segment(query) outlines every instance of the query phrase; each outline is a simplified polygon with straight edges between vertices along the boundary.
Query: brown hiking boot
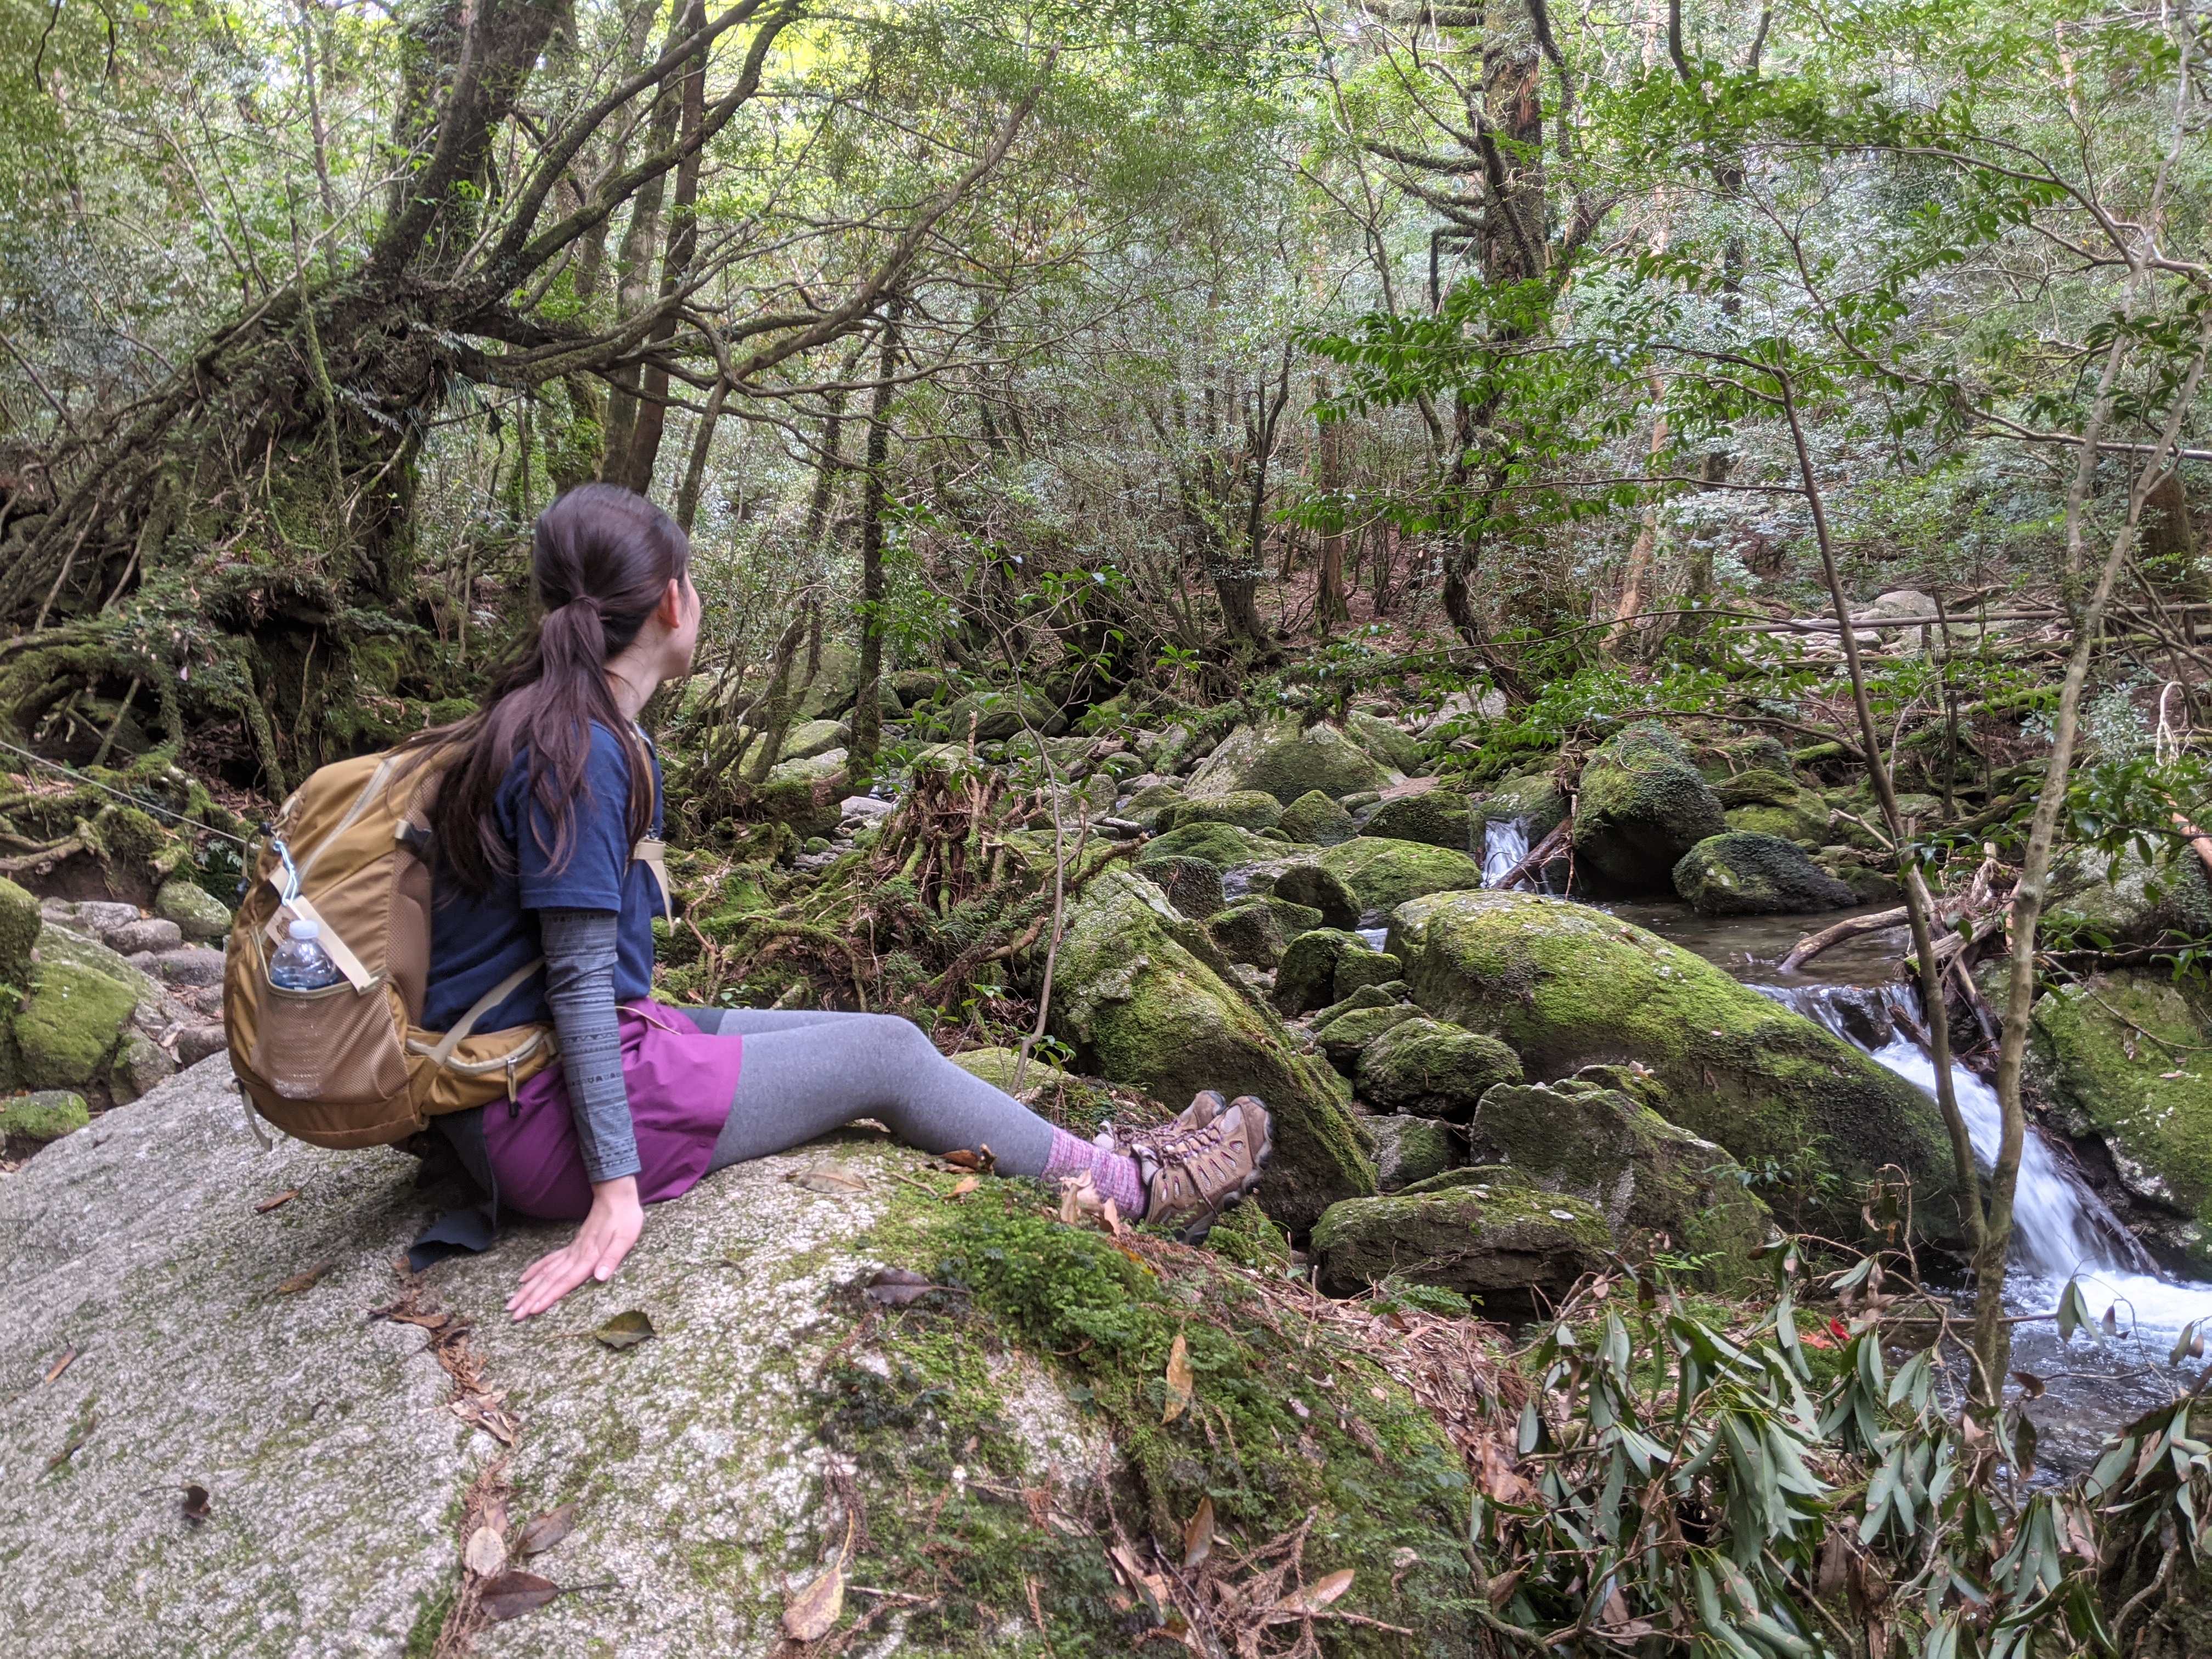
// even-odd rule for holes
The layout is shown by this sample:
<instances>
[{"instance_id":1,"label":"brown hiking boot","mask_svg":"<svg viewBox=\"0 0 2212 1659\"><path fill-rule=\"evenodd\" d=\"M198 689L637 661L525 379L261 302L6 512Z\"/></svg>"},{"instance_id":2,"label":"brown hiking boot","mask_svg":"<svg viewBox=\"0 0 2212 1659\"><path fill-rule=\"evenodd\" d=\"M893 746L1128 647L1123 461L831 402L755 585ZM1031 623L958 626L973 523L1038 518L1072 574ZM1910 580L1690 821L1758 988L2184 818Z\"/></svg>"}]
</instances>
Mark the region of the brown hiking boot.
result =
<instances>
[{"instance_id":1,"label":"brown hiking boot","mask_svg":"<svg viewBox=\"0 0 2212 1659\"><path fill-rule=\"evenodd\" d=\"M1171 1124L1136 1139L1132 1146L1146 1182L1147 1201L1144 1219L1149 1224L1175 1227L1184 1243L1199 1243L1225 1210L1250 1194L1273 1155L1272 1120L1261 1101L1244 1095L1204 1124L1188 1123L1200 1103Z\"/></svg>"}]
</instances>

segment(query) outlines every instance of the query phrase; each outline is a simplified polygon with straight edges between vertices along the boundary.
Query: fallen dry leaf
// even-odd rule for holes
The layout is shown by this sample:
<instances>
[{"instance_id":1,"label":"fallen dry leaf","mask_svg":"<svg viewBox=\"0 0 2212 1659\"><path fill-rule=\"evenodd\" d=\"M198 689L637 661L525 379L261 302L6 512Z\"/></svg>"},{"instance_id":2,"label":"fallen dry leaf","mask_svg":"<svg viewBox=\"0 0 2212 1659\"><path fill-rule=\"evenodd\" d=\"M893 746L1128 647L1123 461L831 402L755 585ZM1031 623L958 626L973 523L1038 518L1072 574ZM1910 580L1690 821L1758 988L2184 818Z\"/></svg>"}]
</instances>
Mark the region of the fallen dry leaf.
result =
<instances>
[{"instance_id":1,"label":"fallen dry leaf","mask_svg":"<svg viewBox=\"0 0 2212 1659\"><path fill-rule=\"evenodd\" d=\"M281 1192L255 1204L253 1207L256 1213L266 1213L299 1196L303 1189L295 1188Z\"/></svg>"},{"instance_id":2,"label":"fallen dry leaf","mask_svg":"<svg viewBox=\"0 0 2212 1659\"><path fill-rule=\"evenodd\" d=\"M884 1268L872 1278L865 1293L870 1300L884 1306L906 1306L920 1299L935 1287L926 1277L905 1269Z\"/></svg>"},{"instance_id":3,"label":"fallen dry leaf","mask_svg":"<svg viewBox=\"0 0 2212 1659\"><path fill-rule=\"evenodd\" d=\"M614 1316L592 1333L596 1340L607 1347L619 1351L634 1347L657 1334L649 1316L642 1310L629 1310Z\"/></svg>"},{"instance_id":4,"label":"fallen dry leaf","mask_svg":"<svg viewBox=\"0 0 2212 1659\"><path fill-rule=\"evenodd\" d=\"M2040 1398L2045 1393L2047 1385L2042 1377L2033 1373L2021 1370L2014 1370L2010 1373L2012 1380L2020 1385L2029 1399Z\"/></svg>"},{"instance_id":5,"label":"fallen dry leaf","mask_svg":"<svg viewBox=\"0 0 2212 1659\"><path fill-rule=\"evenodd\" d=\"M1353 1582L1354 1571L1349 1568L1332 1573L1308 1587L1283 1598L1265 1615L1265 1622L1274 1623L1308 1617L1328 1606L1345 1594Z\"/></svg>"},{"instance_id":6,"label":"fallen dry leaf","mask_svg":"<svg viewBox=\"0 0 2212 1659\"><path fill-rule=\"evenodd\" d=\"M42 1378L42 1384L53 1382L64 1371L78 1355L79 1350L72 1345L65 1348Z\"/></svg>"},{"instance_id":7,"label":"fallen dry leaf","mask_svg":"<svg viewBox=\"0 0 2212 1659\"><path fill-rule=\"evenodd\" d=\"M841 1562L834 1562L787 1606L781 1620L785 1634L792 1640L803 1643L817 1640L834 1627L842 1613L843 1586Z\"/></svg>"},{"instance_id":8,"label":"fallen dry leaf","mask_svg":"<svg viewBox=\"0 0 2212 1659\"><path fill-rule=\"evenodd\" d=\"M99 1419L94 1418L88 1420L67 1440L60 1450L47 1460L46 1469L51 1470L67 1463L88 1440L98 1424Z\"/></svg>"},{"instance_id":9,"label":"fallen dry leaf","mask_svg":"<svg viewBox=\"0 0 2212 1659\"><path fill-rule=\"evenodd\" d=\"M496 1528L486 1525L478 1527L469 1538L464 1552L464 1564L468 1571L487 1579L496 1578L506 1566L507 1553L504 1541Z\"/></svg>"},{"instance_id":10,"label":"fallen dry leaf","mask_svg":"<svg viewBox=\"0 0 2212 1659\"><path fill-rule=\"evenodd\" d=\"M550 1549L562 1540L573 1528L577 1504L569 1503L538 1516L525 1525L518 1542L518 1552L524 1555L533 1555Z\"/></svg>"},{"instance_id":11,"label":"fallen dry leaf","mask_svg":"<svg viewBox=\"0 0 2212 1659\"><path fill-rule=\"evenodd\" d=\"M955 1200L963 1199L979 1189L981 1184L981 1179L978 1176L970 1175L960 1180L948 1195L949 1199Z\"/></svg>"},{"instance_id":12,"label":"fallen dry leaf","mask_svg":"<svg viewBox=\"0 0 2212 1659\"><path fill-rule=\"evenodd\" d=\"M1215 1519L1213 1507L1209 1495L1201 1498L1200 1506L1184 1527L1184 1567L1194 1568L1203 1563L1210 1555L1213 1542Z\"/></svg>"},{"instance_id":13,"label":"fallen dry leaf","mask_svg":"<svg viewBox=\"0 0 2212 1659\"><path fill-rule=\"evenodd\" d=\"M945 1154L942 1162L950 1167L991 1174L995 1169L995 1158L988 1146L984 1144L975 1150L957 1149Z\"/></svg>"},{"instance_id":14,"label":"fallen dry leaf","mask_svg":"<svg viewBox=\"0 0 2212 1659\"><path fill-rule=\"evenodd\" d=\"M1162 1421L1163 1425L1172 1423L1191 1405L1194 1392L1194 1380L1188 1361L1184 1334L1179 1330L1173 1341L1165 1368L1166 1401Z\"/></svg>"},{"instance_id":15,"label":"fallen dry leaf","mask_svg":"<svg viewBox=\"0 0 2212 1659\"><path fill-rule=\"evenodd\" d=\"M871 1190L866 1179L836 1161L825 1161L811 1164L789 1177L793 1183L806 1190L835 1195L850 1196L867 1194Z\"/></svg>"},{"instance_id":16,"label":"fallen dry leaf","mask_svg":"<svg viewBox=\"0 0 2212 1659\"><path fill-rule=\"evenodd\" d=\"M205 1522L212 1513L210 1495L205 1487L196 1483L187 1485L183 1488L181 1506L183 1516L190 1523L196 1524Z\"/></svg>"},{"instance_id":17,"label":"fallen dry leaf","mask_svg":"<svg viewBox=\"0 0 2212 1659\"><path fill-rule=\"evenodd\" d=\"M479 1593L479 1604L487 1617L495 1621L505 1621L548 1604L562 1593L551 1581L534 1574L520 1571L502 1574L485 1583Z\"/></svg>"},{"instance_id":18,"label":"fallen dry leaf","mask_svg":"<svg viewBox=\"0 0 2212 1659\"><path fill-rule=\"evenodd\" d=\"M280 1294L295 1294L303 1292L311 1288L335 1266L334 1261L324 1260L300 1271L281 1283L276 1288Z\"/></svg>"}]
</instances>

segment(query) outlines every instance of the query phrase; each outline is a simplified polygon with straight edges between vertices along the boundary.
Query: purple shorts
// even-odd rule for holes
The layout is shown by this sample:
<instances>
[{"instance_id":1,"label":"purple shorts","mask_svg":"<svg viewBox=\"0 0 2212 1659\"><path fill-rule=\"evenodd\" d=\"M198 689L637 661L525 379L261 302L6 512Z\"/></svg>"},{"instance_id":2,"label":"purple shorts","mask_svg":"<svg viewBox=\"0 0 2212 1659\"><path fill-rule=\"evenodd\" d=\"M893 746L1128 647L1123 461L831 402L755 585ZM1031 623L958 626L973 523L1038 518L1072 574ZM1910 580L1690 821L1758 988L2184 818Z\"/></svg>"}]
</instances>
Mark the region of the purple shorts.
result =
<instances>
[{"instance_id":1,"label":"purple shorts","mask_svg":"<svg viewBox=\"0 0 2212 1659\"><path fill-rule=\"evenodd\" d=\"M684 1194L707 1172L714 1146L730 1111L742 1063L742 1038L703 1034L680 1012L641 1000L619 1008L623 1078L641 1167L637 1177L641 1202L652 1203ZM589 1211L592 1194L575 1133L563 1068L556 1063L540 1071L522 1085L513 1106L495 1101L484 1109L483 1126L487 1151L502 1206L542 1219L581 1219Z\"/></svg>"}]
</instances>

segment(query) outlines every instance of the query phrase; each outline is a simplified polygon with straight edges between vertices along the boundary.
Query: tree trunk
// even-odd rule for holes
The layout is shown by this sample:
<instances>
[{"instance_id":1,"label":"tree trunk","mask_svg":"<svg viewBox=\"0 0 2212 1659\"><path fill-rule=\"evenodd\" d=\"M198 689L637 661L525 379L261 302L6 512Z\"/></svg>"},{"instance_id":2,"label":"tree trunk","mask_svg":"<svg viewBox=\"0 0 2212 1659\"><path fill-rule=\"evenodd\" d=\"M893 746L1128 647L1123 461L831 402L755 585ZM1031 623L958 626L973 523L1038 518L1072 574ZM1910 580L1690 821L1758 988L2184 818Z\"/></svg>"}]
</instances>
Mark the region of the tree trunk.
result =
<instances>
[{"instance_id":1,"label":"tree trunk","mask_svg":"<svg viewBox=\"0 0 2212 1659\"><path fill-rule=\"evenodd\" d=\"M878 377L872 392L867 438L861 526L860 635L858 693L851 720L852 736L848 747L848 769L857 787L872 773L880 740L881 714L879 691L882 662L884 509L886 500L891 405L904 301L902 296L892 296L881 336Z\"/></svg>"},{"instance_id":2,"label":"tree trunk","mask_svg":"<svg viewBox=\"0 0 2212 1659\"><path fill-rule=\"evenodd\" d=\"M1331 526L1322 533L1315 612L1316 631L1325 638L1334 628L1350 622L1350 613L1345 599L1343 567L1345 543L1340 508L1332 503ZM1334 498L1341 487L1340 469L1341 423L1328 421L1316 426L1316 483L1324 497ZM1324 403L1331 393L1325 376L1315 376L1314 394L1317 404Z\"/></svg>"}]
</instances>

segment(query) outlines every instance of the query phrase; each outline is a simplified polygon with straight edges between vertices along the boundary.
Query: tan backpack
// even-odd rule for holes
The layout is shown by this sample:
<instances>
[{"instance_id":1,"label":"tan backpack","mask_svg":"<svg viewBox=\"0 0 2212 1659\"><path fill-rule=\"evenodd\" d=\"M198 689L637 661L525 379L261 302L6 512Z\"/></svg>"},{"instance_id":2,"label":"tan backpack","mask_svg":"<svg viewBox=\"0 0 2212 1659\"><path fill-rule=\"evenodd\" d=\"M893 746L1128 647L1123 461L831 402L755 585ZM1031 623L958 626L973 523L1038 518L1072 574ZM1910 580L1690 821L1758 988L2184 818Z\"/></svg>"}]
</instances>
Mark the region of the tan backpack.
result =
<instances>
[{"instance_id":1,"label":"tan backpack","mask_svg":"<svg viewBox=\"0 0 2212 1659\"><path fill-rule=\"evenodd\" d=\"M428 1032L420 1026L430 952L431 872L423 857L438 767L419 751L367 756L319 769L285 803L258 848L252 887L240 904L228 945L223 1004L230 1058L245 1094L260 1115L290 1136L329 1148L355 1148L398 1142L426 1127L428 1118L507 1098L558 1054L553 1030L540 1024L479 1034L475 1024L543 966L536 960L489 990L448 1032ZM308 993L276 988L268 979L268 958L295 918L319 922L321 943L345 976L338 984ZM281 1095L268 1080L269 1055L298 1052L304 1042L325 1056L322 1091L310 1099Z\"/></svg>"}]
</instances>

